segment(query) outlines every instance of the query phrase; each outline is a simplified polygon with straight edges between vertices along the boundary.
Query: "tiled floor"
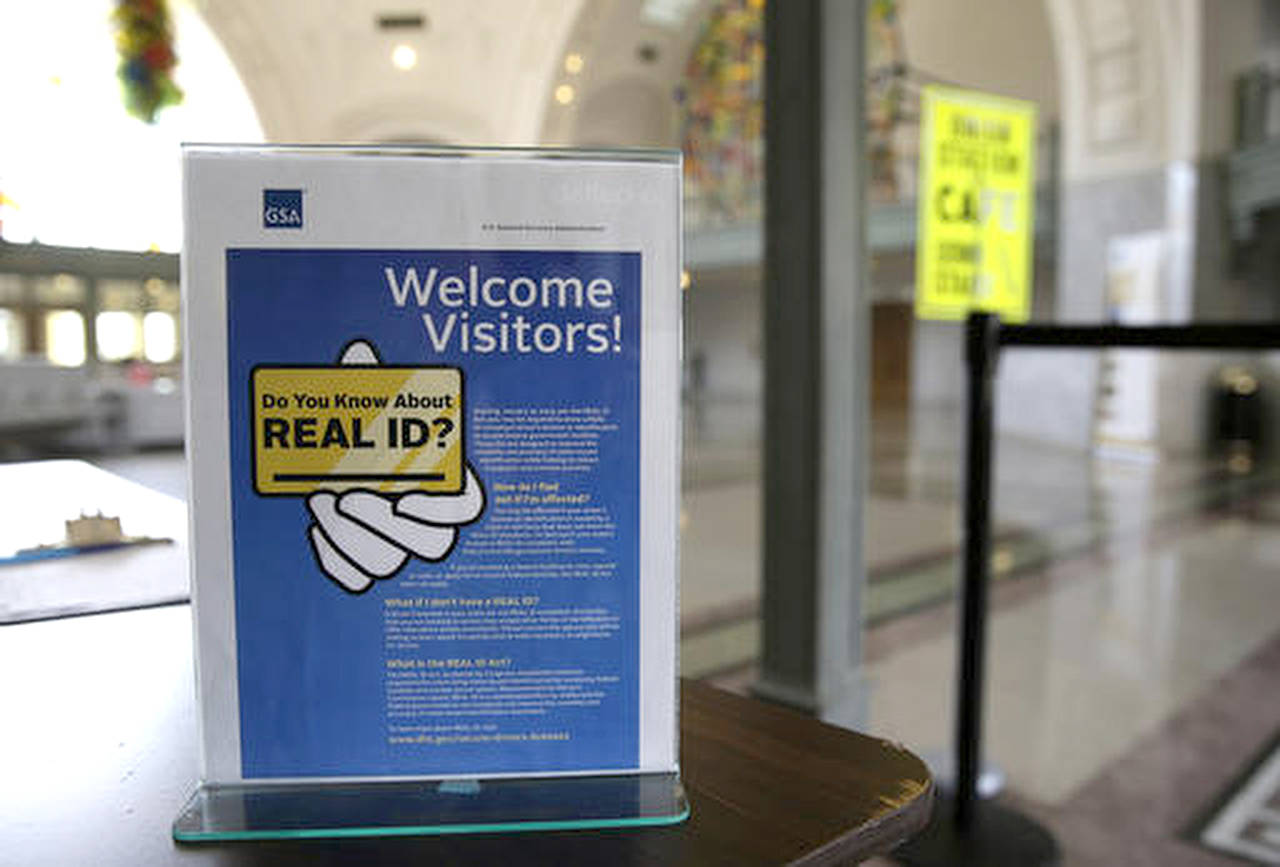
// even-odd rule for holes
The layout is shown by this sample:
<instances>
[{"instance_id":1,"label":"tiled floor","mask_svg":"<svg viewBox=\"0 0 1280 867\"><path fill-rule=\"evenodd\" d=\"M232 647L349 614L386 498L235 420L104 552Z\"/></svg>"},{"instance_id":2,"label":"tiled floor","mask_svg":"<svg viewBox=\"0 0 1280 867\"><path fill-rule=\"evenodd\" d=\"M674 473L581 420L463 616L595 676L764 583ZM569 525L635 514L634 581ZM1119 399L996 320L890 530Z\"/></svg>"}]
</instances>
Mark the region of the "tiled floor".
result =
<instances>
[{"instance_id":1,"label":"tiled floor","mask_svg":"<svg viewBox=\"0 0 1280 867\"><path fill-rule=\"evenodd\" d=\"M1068 865L1240 863L1202 848L1188 837L1193 821L1280 726L1280 498L1270 476L1235 479L1196 459L1149 464L1097 459L1011 439L997 444L995 585L989 629L985 718L986 755L1007 777L1006 797L1055 830ZM926 756L949 756L951 745L955 640L953 593L957 569L959 456L953 421L942 418L913 426L928 438L906 439L895 420L881 420L874 433L866 541L869 576L864 605L872 619L863 639L872 732L903 742ZM685 599L693 604L716 595L699 582L706 557L726 592L743 593L755 572L752 527L759 514L757 478L748 464L738 483L721 476L714 493L696 485L687 489ZM748 688L755 673L750 662L735 669L725 661L755 655L753 607L721 604L721 610L738 613L739 623L720 619L720 630L686 622L685 664L698 665L697 653L708 647L722 668L712 679L732 688Z\"/></svg>"},{"instance_id":2,"label":"tiled floor","mask_svg":"<svg viewBox=\"0 0 1280 867\"><path fill-rule=\"evenodd\" d=\"M1024 574L1053 560L1110 545L1141 541L1148 529L1197 511L1243 486L1251 491L1259 482L1226 478L1201 460L1166 461L1156 464L1100 459L1003 437L996 447L994 569L997 578ZM939 414L906 426L901 418L878 418L872 433L868 506L864 536L868 581L862 603L869 623L876 624L947 601L954 593L962 516L959 500L959 422L953 415ZM721 674L748 663L757 653L756 603L759 595L760 481L758 452L747 440L686 439L683 536L682 605L685 645L681 654L686 676Z\"/></svg>"},{"instance_id":3,"label":"tiled floor","mask_svg":"<svg viewBox=\"0 0 1280 867\"><path fill-rule=\"evenodd\" d=\"M1049 569L1030 580L1042 584L1037 593L1005 603L991 618L988 634L986 734L987 752L1019 793L1045 804L1060 804L1276 635L1280 624L1280 537L1271 529L1233 518L1193 527L1156 549ZM867 667L873 685L870 728L928 752L944 751L949 743L955 639L949 629L931 639L897 649Z\"/></svg>"}]
</instances>

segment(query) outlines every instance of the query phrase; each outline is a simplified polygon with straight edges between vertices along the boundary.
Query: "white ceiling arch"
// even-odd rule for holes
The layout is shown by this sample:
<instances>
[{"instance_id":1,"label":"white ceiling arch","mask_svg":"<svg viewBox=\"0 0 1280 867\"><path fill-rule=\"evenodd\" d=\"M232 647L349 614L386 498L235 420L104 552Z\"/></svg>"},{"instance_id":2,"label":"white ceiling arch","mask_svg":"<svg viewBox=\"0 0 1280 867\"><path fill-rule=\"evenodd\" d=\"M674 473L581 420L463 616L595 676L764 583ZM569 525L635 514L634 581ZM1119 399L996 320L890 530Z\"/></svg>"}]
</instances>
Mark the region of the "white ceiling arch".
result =
<instances>
[{"instance_id":1,"label":"white ceiling arch","mask_svg":"<svg viewBox=\"0 0 1280 867\"><path fill-rule=\"evenodd\" d=\"M1187 157L1194 152L1194 135L1187 129L1198 108L1199 53L1197 39L1199 19L1194 13L1195 0L1045 0L1058 58L1063 122L1064 172L1068 178L1100 177L1154 169L1171 159Z\"/></svg>"},{"instance_id":2,"label":"white ceiling arch","mask_svg":"<svg viewBox=\"0 0 1280 867\"><path fill-rule=\"evenodd\" d=\"M234 63L254 103L268 140L279 142L374 141L414 137L465 144L534 144L540 140L542 119L567 35L585 0L481 0L405 3L392 0L198 0L198 8ZM421 15L426 25L420 29L380 29L379 16ZM391 64L391 50L401 42L414 47L419 62L405 72Z\"/></svg>"},{"instance_id":3,"label":"white ceiling arch","mask_svg":"<svg viewBox=\"0 0 1280 867\"><path fill-rule=\"evenodd\" d=\"M392 0L195 0L242 77L270 141L422 140L457 144L678 145L678 115L673 93L714 0L691 0L675 25L646 17L644 0L435 0L406 4ZM910 61L959 82L1036 99L1046 116L1062 118L1067 175L1109 173L1186 154L1196 112L1196 39L1201 26L1194 0L985 0L962 12L946 0L907 0L903 7ZM380 14L421 14L428 24L424 31L382 31L375 25ZM417 48L419 64L403 73L390 63L390 51L401 40ZM583 59L582 72L568 73L563 60L571 52ZM575 89L567 105L552 98L559 84ZM984 50L995 37L1008 51Z\"/></svg>"},{"instance_id":4,"label":"white ceiling arch","mask_svg":"<svg viewBox=\"0 0 1280 867\"><path fill-rule=\"evenodd\" d=\"M679 8L676 17L656 16L645 10L651 5L645 0L592 0L584 4L565 40L555 73L555 84L567 84L575 89L574 99L569 104L547 101L542 126L542 140L549 143L600 146L679 146L679 116L673 90L682 82L690 53L701 33L716 0L690 0L686 3L651 4ZM563 59L572 53L582 59L582 72L573 75L565 69Z\"/></svg>"}]
</instances>

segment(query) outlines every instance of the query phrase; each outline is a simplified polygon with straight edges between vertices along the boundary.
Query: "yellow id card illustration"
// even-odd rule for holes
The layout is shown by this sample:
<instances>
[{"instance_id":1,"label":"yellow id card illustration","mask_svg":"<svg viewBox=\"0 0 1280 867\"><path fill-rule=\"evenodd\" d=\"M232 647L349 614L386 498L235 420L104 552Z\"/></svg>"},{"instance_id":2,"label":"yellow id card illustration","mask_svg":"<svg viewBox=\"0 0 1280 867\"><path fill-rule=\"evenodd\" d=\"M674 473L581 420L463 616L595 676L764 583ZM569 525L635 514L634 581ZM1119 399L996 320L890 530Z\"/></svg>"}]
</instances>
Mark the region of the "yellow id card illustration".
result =
<instances>
[{"instance_id":1,"label":"yellow id card illustration","mask_svg":"<svg viewBox=\"0 0 1280 867\"><path fill-rule=\"evenodd\" d=\"M390 493L459 493L463 487L463 376L457 367L257 366L252 375L253 448L255 491L265 495L305 495L318 491L338 492L360 489Z\"/></svg>"}]
</instances>

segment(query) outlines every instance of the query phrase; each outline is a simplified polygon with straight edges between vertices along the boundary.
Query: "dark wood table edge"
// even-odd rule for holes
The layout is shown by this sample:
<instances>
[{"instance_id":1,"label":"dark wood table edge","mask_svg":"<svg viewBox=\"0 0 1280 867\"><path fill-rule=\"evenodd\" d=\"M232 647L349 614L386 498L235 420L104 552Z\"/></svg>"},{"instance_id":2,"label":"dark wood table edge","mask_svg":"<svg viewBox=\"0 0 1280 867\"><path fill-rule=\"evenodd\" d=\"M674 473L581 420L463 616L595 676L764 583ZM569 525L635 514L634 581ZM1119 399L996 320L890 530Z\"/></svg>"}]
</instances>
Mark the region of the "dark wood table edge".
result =
<instances>
[{"instance_id":1,"label":"dark wood table edge","mask_svg":"<svg viewBox=\"0 0 1280 867\"><path fill-rule=\"evenodd\" d=\"M923 831L933 818L937 788L927 764L901 743L822 720L782 704L725 690L710 683L682 677L678 679L682 735L688 736L686 713L691 704L696 707L708 699L720 703L751 705L759 717L770 717L775 720L802 718L825 729L852 736L865 743L877 742L883 749L894 752L913 767L917 790L898 794L901 803L892 804L888 792L880 797L888 808L816 848L789 858L785 863L796 865L820 865L858 863L869 858L888 854ZM700 793L700 775L683 762L682 775L691 810L697 813Z\"/></svg>"},{"instance_id":2,"label":"dark wood table edge","mask_svg":"<svg viewBox=\"0 0 1280 867\"><path fill-rule=\"evenodd\" d=\"M885 815L869 822L857 829L857 838L861 844L857 852L850 852L847 839L835 840L792 862L795 867L822 867L849 864L849 857L858 858L855 864L872 857L891 855L893 851L919 834L929 825L932 819L936 800L936 787L931 780L925 791L896 812Z\"/></svg>"}]
</instances>

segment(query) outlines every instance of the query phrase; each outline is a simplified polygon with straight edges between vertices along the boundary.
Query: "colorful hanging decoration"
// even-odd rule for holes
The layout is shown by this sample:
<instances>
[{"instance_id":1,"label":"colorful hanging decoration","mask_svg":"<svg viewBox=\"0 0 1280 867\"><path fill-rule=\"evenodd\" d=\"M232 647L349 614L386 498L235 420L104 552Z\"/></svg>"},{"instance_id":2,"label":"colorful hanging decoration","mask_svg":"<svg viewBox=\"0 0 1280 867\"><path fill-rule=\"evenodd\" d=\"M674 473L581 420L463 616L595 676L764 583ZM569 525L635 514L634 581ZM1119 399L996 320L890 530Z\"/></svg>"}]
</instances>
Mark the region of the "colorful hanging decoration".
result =
<instances>
[{"instance_id":1,"label":"colorful hanging decoration","mask_svg":"<svg viewBox=\"0 0 1280 867\"><path fill-rule=\"evenodd\" d=\"M158 112L165 107L182 103L183 93L174 80L173 71L177 63L172 25L166 0L117 0L112 16L116 29L116 43L120 58L118 75L122 85L124 103L129 113L147 123L154 123Z\"/></svg>"},{"instance_id":2,"label":"colorful hanging decoration","mask_svg":"<svg viewBox=\"0 0 1280 867\"><path fill-rule=\"evenodd\" d=\"M686 193L686 215L691 225L708 226L760 220L762 206L764 59L763 20L764 0L722 0L713 7L707 25L688 62L683 85L675 95L682 108L682 139Z\"/></svg>"},{"instance_id":3,"label":"colorful hanging decoration","mask_svg":"<svg viewBox=\"0 0 1280 867\"><path fill-rule=\"evenodd\" d=\"M681 109L685 180L685 213L688 224L700 228L760 221L762 214L764 160L764 62L763 13L765 0L720 0L712 6L706 25L686 65L684 82L675 95ZM867 7L867 125L872 197L893 202L900 197L898 130L905 119L907 65L901 24L901 0L871 0Z\"/></svg>"},{"instance_id":4,"label":"colorful hanging decoration","mask_svg":"<svg viewBox=\"0 0 1280 867\"><path fill-rule=\"evenodd\" d=\"M905 81L908 72L898 0L872 0L867 10L867 150L872 198L884 201L897 201L900 196L897 131L904 119Z\"/></svg>"}]
</instances>

